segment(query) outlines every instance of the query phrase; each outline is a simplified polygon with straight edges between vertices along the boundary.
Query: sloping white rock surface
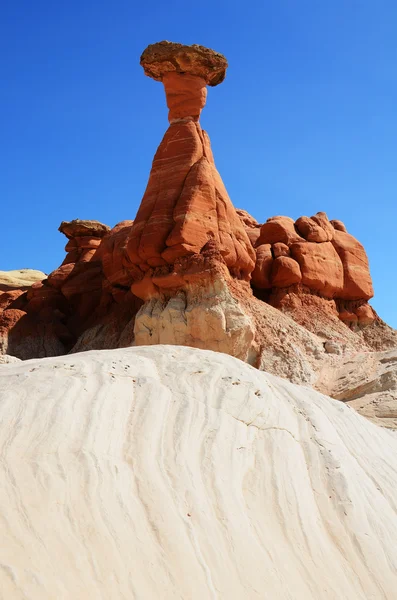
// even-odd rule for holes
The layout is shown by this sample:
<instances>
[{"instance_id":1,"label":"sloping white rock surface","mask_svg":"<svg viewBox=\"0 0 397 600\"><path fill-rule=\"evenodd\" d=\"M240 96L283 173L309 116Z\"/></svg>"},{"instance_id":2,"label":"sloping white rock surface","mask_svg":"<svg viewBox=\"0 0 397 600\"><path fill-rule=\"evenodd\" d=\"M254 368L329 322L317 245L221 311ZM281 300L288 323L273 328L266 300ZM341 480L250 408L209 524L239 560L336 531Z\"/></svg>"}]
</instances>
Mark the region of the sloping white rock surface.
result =
<instances>
[{"instance_id":1,"label":"sloping white rock surface","mask_svg":"<svg viewBox=\"0 0 397 600\"><path fill-rule=\"evenodd\" d=\"M362 352L343 357L343 361L332 366L326 365L321 369L319 379L322 388L333 397L347 402L361 414L365 416L375 423L382 426L397 429L397 348L389 351L368 353Z\"/></svg>"},{"instance_id":2,"label":"sloping white rock surface","mask_svg":"<svg viewBox=\"0 0 397 600\"><path fill-rule=\"evenodd\" d=\"M4 271L0 271L0 291L6 291L21 288L21 289L29 287L34 283L42 280L46 278L46 274L40 271L31 269L19 269L21 270Z\"/></svg>"},{"instance_id":3,"label":"sloping white rock surface","mask_svg":"<svg viewBox=\"0 0 397 600\"><path fill-rule=\"evenodd\" d=\"M0 596L7 600L322 600L395 599L397 591L397 439L393 432L375 426L344 404L255 369L229 356L185 347L155 346L83 353L0 366Z\"/></svg>"}]
</instances>

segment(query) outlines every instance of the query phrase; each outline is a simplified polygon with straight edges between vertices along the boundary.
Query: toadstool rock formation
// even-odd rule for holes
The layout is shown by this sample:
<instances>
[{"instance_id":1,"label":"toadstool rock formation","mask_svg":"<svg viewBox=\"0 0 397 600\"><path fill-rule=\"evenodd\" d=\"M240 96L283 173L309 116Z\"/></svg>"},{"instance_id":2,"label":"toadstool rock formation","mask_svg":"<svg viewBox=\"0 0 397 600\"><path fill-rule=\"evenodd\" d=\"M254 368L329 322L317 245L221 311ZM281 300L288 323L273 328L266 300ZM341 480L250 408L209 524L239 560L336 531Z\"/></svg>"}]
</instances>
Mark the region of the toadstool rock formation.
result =
<instances>
[{"instance_id":1,"label":"toadstool rock formation","mask_svg":"<svg viewBox=\"0 0 397 600\"><path fill-rule=\"evenodd\" d=\"M129 259L145 276L145 284L139 285L139 279L133 287L134 293L146 300L158 294L159 290L184 286L183 278L175 276L174 265L180 258L199 255L208 242L214 242L231 274L238 278L248 280L255 263L255 253L243 226L231 202L215 166L208 135L200 128L199 117L206 100L206 85L217 85L224 79L227 62L222 55L201 46L186 46L169 42L161 42L150 46L142 54L141 63L146 74L164 84L169 112L170 125L155 155L147 187L132 228L127 249Z\"/></svg>"},{"instance_id":2,"label":"toadstool rock formation","mask_svg":"<svg viewBox=\"0 0 397 600\"><path fill-rule=\"evenodd\" d=\"M243 282L248 282L255 265L255 252L243 225L232 204L219 174L216 170L208 136L199 123L199 116L206 101L207 85L214 86L222 82L225 76L227 62L224 56L201 46L186 46L169 42L161 42L150 46L142 54L141 61L145 74L164 84L169 115L170 125L155 155L147 187L130 233L126 252L133 269L134 280L131 287L132 293L147 302L136 318L136 343L177 343L222 350L246 359L254 334L253 328L226 283L232 277ZM234 340L240 338L245 340L237 354ZM201 306L205 319L198 319L197 306ZM200 327L192 327L193 320L202 322Z\"/></svg>"}]
</instances>

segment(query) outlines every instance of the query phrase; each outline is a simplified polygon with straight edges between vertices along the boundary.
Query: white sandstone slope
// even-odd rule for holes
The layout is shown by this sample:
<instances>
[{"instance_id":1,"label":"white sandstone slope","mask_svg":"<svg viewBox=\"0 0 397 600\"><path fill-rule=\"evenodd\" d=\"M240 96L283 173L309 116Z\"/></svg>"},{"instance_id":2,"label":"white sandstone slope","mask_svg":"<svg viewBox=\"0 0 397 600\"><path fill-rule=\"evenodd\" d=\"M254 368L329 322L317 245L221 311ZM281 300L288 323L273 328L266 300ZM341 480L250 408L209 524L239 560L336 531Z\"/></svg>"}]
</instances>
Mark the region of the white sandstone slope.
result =
<instances>
[{"instance_id":1,"label":"white sandstone slope","mask_svg":"<svg viewBox=\"0 0 397 600\"><path fill-rule=\"evenodd\" d=\"M19 269L21 270L4 271L0 271L0 292L9 291L15 289L26 289L33 284L46 278L46 274L41 271L30 269Z\"/></svg>"},{"instance_id":2,"label":"white sandstone slope","mask_svg":"<svg viewBox=\"0 0 397 600\"><path fill-rule=\"evenodd\" d=\"M0 597L5 600L344 600L395 599L397 592L397 439L392 432L375 426L344 404L255 369L227 355L185 347L153 346L83 353L0 366L0 444L1 448L0 511Z\"/></svg>"}]
</instances>

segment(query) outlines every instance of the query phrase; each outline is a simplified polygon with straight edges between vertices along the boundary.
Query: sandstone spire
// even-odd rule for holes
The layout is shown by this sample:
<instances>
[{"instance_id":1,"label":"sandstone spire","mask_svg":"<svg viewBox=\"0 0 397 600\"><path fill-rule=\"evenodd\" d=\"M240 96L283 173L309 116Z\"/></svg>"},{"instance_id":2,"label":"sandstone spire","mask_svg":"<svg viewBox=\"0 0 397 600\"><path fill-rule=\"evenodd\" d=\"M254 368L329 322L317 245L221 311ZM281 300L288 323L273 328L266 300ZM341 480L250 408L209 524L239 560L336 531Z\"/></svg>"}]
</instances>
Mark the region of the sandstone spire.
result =
<instances>
[{"instance_id":1,"label":"sandstone spire","mask_svg":"<svg viewBox=\"0 0 397 600\"><path fill-rule=\"evenodd\" d=\"M198 45L186 46L166 41L151 45L142 54L141 61L145 74L164 84L169 112L170 125L155 155L147 187L131 231L127 251L129 261L137 267L132 292L145 300L161 291L161 287L183 287L181 276L175 277L174 263L183 257L199 255L209 242L217 249L233 277L249 280L255 261L255 253L243 226L232 204L214 163L208 136L200 127L199 117L206 100L207 85L214 86L222 82L225 76L227 61L223 55Z\"/></svg>"}]
</instances>

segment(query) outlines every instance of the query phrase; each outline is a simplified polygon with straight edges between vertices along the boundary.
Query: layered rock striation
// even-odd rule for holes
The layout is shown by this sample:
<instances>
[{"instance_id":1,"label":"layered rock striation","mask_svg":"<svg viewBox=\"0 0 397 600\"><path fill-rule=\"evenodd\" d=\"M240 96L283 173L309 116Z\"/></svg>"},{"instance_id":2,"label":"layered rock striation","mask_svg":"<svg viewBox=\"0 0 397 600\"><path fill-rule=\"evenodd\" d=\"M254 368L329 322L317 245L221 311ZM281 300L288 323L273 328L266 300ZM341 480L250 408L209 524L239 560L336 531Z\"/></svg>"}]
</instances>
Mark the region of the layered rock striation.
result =
<instances>
[{"instance_id":1,"label":"layered rock striation","mask_svg":"<svg viewBox=\"0 0 397 600\"><path fill-rule=\"evenodd\" d=\"M185 262L181 269L181 259L189 258L189 266L194 267L203 251L209 244L218 249L222 260L233 277L248 281L255 264L255 252L243 225L232 204L219 174L216 169L207 133L200 128L199 117L206 100L206 85L216 86L224 79L227 64L226 59L220 54L200 46L185 46L168 42L161 42L148 47L142 55L141 62L146 74L163 83L165 88L170 125L155 155L147 187L133 225L126 250L134 272L133 293L145 300L174 289L189 288L191 278L184 278Z\"/></svg>"},{"instance_id":2,"label":"layered rock striation","mask_svg":"<svg viewBox=\"0 0 397 600\"><path fill-rule=\"evenodd\" d=\"M224 80L227 64L226 59L220 54L200 46L185 46L168 42L161 42L148 47L142 55L141 63L146 74L163 83L165 89L170 125L155 155L146 190L129 235L126 251L133 280L130 291L147 303L136 316L136 342L146 344L157 343L161 340L167 343L180 343L204 348L221 349L246 360L254 335L253 326L228 287L229 278L248 283L255 264L255 251L215 166L208 135L200 126L199 118L206 101L207 85L216 86ZM206 318L199 318L197 310L203 314ZM236 309L241 319L235 318ZM236 339L247 340L241 344Z\"/></svg>"},{"instance_id":3,"label":"layered rock striation","mask_svg":"<svg viewBox=\"0 0 397 600\"><path fill-rule=\"evenodd\" d=\"M4 599L55 600L185 599L194 600L336 600L393 600L397 585L396 436L367 421L346 406L314 391L261 372L225 354L173 346L152 346L81 354L0 366L0 476L1 594Z\"/></svg>"}]
</instances>

